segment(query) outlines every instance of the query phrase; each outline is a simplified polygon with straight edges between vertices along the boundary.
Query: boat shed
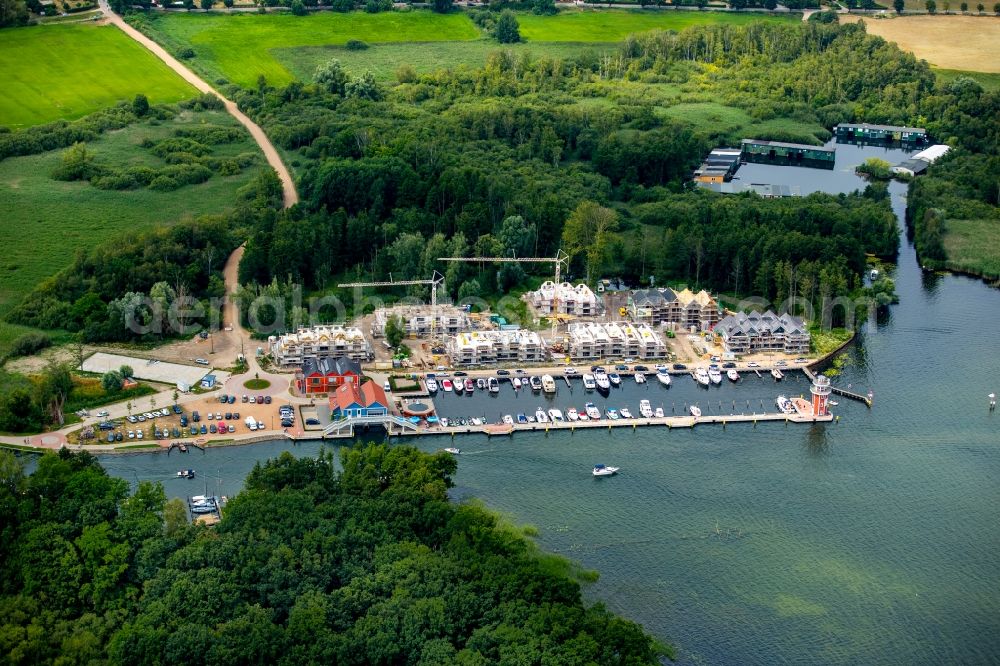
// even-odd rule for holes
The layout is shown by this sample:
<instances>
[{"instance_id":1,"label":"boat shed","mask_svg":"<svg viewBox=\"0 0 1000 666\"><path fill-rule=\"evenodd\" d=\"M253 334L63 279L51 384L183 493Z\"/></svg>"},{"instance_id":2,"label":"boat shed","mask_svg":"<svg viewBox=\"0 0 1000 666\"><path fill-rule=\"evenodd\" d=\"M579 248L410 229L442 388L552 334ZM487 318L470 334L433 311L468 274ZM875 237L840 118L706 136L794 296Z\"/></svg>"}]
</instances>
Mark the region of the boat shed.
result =
<instances>
[{"instance_id":1,"label":"boat shed","mask_svg":"<svg viewBox=\"0 0 1000 666\"><path fill-rule=\"evenodd\" d=\"M821 146L751 139L743 139L741 143L741 161L746 162L808 166L833 169L835 161L835 149Z\"/></svg>"},{"instance_id":2,"label":"boat shed","mask_svg":"<svg viewBox=\"0 0 1000 666\"><path fill-rule=\"evenodd\" d=\"M927 161L912 158L890 168L890 170L893 174L914 177L925 172L929 165Z\"/></svg>"},{"instance_id":3,"label":"boat shed","mask_svg":"<svg viewBox=\"0 0 1000 666\"><path fill-rule=\"evenodd\" d=\"M923 128L872 124L864 123L842 123L835 126L834 131L837 139L842 141L893 142L908 143L916 145L922 145L927 142L927 131Z\"/></svg>"}]
</instances>

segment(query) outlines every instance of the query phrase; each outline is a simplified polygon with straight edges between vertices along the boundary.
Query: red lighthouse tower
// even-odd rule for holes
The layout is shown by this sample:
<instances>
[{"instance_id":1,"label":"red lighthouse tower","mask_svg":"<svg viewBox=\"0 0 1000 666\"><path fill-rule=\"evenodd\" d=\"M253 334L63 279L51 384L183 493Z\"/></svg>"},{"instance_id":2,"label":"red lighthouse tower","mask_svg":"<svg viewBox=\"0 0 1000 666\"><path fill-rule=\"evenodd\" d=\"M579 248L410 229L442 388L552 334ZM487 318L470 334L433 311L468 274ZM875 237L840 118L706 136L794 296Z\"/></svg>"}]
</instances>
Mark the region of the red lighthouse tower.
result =
<instances>
[{"instance_id":1,"label":"red lighthouse tower","mask_svg":"<svg viewBox=\"0 0 1000 666\"><path fill-rule=\"evenodd\" d=\"M829 414L828 407L828 403L831 392L831 387L829 378L824 375L818 375L814 380L810 388L810 392L812 395L812 407L814 416L825 416Z\"/></svg>"}]
</instances>

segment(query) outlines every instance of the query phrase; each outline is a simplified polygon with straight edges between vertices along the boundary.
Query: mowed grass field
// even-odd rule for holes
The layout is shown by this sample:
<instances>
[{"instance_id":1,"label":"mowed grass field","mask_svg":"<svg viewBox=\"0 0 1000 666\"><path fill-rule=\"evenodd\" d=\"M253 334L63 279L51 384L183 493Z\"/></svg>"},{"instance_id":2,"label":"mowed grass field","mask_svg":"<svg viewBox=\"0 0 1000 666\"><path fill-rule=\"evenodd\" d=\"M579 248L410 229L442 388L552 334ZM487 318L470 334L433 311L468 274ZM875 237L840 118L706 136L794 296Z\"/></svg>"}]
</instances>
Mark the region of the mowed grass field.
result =
<instances>
[{"instance_id":1,"label":"mowed grass field","mask_svg":"<svg viewBox=\"0 0 1000 666\"><path fill-rule=\"evenodd\" d=\"M947 219L946 232L944 239L945 248L948 259L947 264L949 268L979 275L993 279L1000 279L1000 220L977 219L971 220L959 220Z\"/></svg>"},{"instance_id":2,"label":"mowed grass field","mask_svg":"<svg viewBox=\"0 0 1000 666\"><path fill-rule=\"evenodd\" d=\"M529 14L518 15L522 37L528 41L579 42L618 42L630 34L657 29L678 31L691 26L722 23L733 24L744 24L756 21L779 22L801 21L801 14L786 16L720 12L620 10L584 10L565 10L554 16L544 16Z\"/></svg>"},{"instance_id":3,"label":"mowed grass field","mask_svg":"<svg viewBox=\"0 0 1000 666\"><path fill-rule=\"evenodd\" d=\"M75 119L141 93L145 93L152 103L173 102L194 96L196 91L151 54L112 26L74 24L0 29L0 124L14 129L61 119Z\"/></svg>"},{"instance_id":4,"label":"mowed grass field","mask_svg":"<svg viewBox=\"0 0 1000 666\"><path fill-rule=\"evenodd\" d=\"M938 67L949 69L977 72L1000 73L1000 20L993 16L928 15L912 16L905 16L883 19L865 19L866 29L869 34L878 35ZM855 22L863 19L857 16L841 16L841 22ZM953 9L957 9L958 3L952 2Z\"/></svg>"},{"instance_id":5,"label":"mowed grass field","mask_svg":"<svg viewBox=\"0 0 1000 666\"><path fill-rule=\"evenodd\" d=\"M411 63L419 72L463 64L481 65L489 51L505 47L486 37L463 11L441 15L425 10L372 14L357 12L347 14L324 12L302 17L286 14L174 14L153 17L143 29L172 50L190 46L197 56L188 62L211 81L222 79L244 86L253 86L261 74L273 85L284 85L296 78L308 79L323 56L339 58L352 73L370 69L385 81L400 63ZM799 16L773 17L715 12L647 12L624 10L567 10L550 17L522 13L518 15L525 44L512 47L516 49L564 57L589 44L609 44L619 41L629 34L658 28L679 30L692 25L715 23L746 23L754 20L797 21ZM350 52L332 47L343 46L351 38L373 45L369 50Z\"/></svg>"},{"instance_id":6,"label":"mowed grass field","mask_svg":"<svg viewBox=\"0 0 1000 666\"><path fill-rule=\"evenodd\" d=\"M3 213L3 228L8 235L0 262L0 318L40 282L71 263L76 252L119 237L125 233L173 223L189 216L223 212L233 207L238 189L252 178L259 167L251 166L238 175L223 177L216 174L205 183L184 187L172 192L158 192L146 189L119 191L100 190L85 182L66 182L53 180L50 175L61 159L62 149L37 155L11 158L0 161L0 209ZM163 166L163 161L138 145L145 138L159 139L169 136L179 127L203 123L225 126L238 126L225 112L183 112L175 119L156 126L144 123L106 134L87 145L99 162L109 164ZM247 133L241 142L214 147L213 155L227 156L245 152L260 152Z\"/></svg>"}]
</instances>

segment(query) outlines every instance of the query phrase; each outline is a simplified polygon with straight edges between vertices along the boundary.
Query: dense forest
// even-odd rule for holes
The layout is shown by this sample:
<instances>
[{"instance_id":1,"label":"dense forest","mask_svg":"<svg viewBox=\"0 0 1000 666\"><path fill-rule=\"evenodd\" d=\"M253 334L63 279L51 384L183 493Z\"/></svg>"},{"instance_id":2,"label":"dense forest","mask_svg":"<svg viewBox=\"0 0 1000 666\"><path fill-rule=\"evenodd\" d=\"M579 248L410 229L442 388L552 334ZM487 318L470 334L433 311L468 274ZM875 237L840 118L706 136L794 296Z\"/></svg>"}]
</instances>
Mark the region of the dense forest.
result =
<instances>
[{"instance_id":1,"label":"dense forest","mask_svg":"<svg viewBox=\"0 0 1000 666\"><path fill-rule=\"evenodd\" d=\"M34 472L26 476L14 455L0 450L0 660L9 664L282 664L435 665L509 663L653 665L669 648L656 644L638 625L610 614L601 605L585 606L570 563L541 553L521 535L478 506L450 504L446 495L457 463L450 454L423 454L412 447L371 445L341 450L339 466L330 453L298 460L287 453L252 470L241 493L230 501L222 521L213 528L190 525L181 500L167 500L162 485L142 482L132 495L125 480L109 477L90 454L62 451L41 456Z\"/></svg>"},{"instance_id":2,"label":"dense forest","mask_svg":"<svg viewBox=\"0 0 1000 666\"><path fill-rule=\"evenodd\" d=\"M619 275L637 285L654 276L658 284L680 283L779 300L790 292L836 297L857 290L866 252L892 259L898 247L894 220L880 184L846 197L820 195L776 201L687 191L685 180L710 146L737 143L741 136L663 113L664 105L712 101L743 110L759 122L773 121L762 138L822 142L836 122L855 120L892 123L919 122L944 138L965 126L982 136L989 117L972 104L954 106L955 86L940 91L928 66L854 24L713 26L631 36L614 55L567 60L531 59L498 50L481 69L460 68L419 76L403 65L392 88L351 87L352 75L333 62L318 71L315 80L274 89L262 79L255 90L230 89L242 108L255 116L298 166L303 204L253 231L241 268L241 281L261 285L303 284L307 290L328 291L339 274L426 278L441 255L550 254L577 246L571 270L577 279ZM461 265L449 268L447 286L452 296L487 296L516 286L523 272ZM582 203L612 211L612 225L597 237L573 238L576 231L594 226L566 224ZM987 150L987 137L969 151ZM679 96L665 100L666 91L680 90ZM600 251L582 251L591 240ZM803 137L802 126L818 128Z\"/></svg>"}]
</instances>

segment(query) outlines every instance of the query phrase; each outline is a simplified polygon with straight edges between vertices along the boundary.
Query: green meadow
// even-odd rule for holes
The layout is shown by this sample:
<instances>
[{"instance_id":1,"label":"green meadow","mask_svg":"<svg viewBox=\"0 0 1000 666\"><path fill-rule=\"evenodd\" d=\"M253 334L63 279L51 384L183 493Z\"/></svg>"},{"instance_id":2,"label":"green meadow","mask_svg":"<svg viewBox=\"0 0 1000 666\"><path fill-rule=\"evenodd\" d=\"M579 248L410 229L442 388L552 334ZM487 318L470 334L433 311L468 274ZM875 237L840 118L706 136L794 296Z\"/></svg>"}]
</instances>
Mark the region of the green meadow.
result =
<instances>
[{"instance_id":1,"label":"green meadow","mask_svg":"<svg viewBox=\"0 0 1000 666\"><path fill-rule=\"evenodd\" d=\"M16 128L62 119L75 119L141 93L145 93L152 103L174 102L192 96L196 91L155 57L115 27L83 24L0 29L0 125Z\"/></svg>"},{"instance_id":2,"label":"green meadow","mask_svg":"<svg viewBox=\"0 0 1000 666\"><path fill-rule=\"evenodd\" d=\"M949 269L970 273L995 280L1000 278L1000 219L975 219L969 220L947 219L944 240L945 250L948 258L946 264Z\"/></svg>"},{"instance_id":3,"label":"green meadow","mask_svg":"<svg viewBox=\"0 0 1000 666\"><path fill-rule=\"evenodd\" d=\"M464 11L442 15L423 10L371 14L322 12L303 17L286 14L172 14L137 20L136 25L175 52L190 46L196 55L188 62L211 81L224 79L242 86L253 86L261 74L273 85L284 85L296 78L307 79L323 57L339 57L350 71L372 70L380 79L388 80L398 64L409 63L421 73L463 64L479 66L489 52L502 46L483 34ZM799 18L713 12L649 12L622 10L583 11L567 10L555 16L518 15L525 43L512 48L542 55L565 57L586 48L617 42L629 34L654 29L679 30L689 26L713 23L746 23L754 20L793 21ZM364 41L373 47L362 51L349 51L342 46L352 39Z\"/></svg>"},{"instance_id":4,"label":"green meadow","mask_svg":"<svg viewBox=\"0 0 1000 666\"><path fill-rule=\"evenodd\" d=\"M101 190L85 182L56 181L49 176L61 160L62 149L36 155L10 158L0 161L0 210L4 210L4 229L16 233L10 239L0 260L0 318L42 280L72 263L75 252L87 250L99 243L121 237L126 233L174 223L186 217L225 212L232 207L236 199L236 190L250 180L258 167L250 166L240 174L224 177L216 174L204 183L186 186L171 192L161 192L145 189L118 191ZM138 145L145 138L160 139L173 135L175 128L197 124L236 126L235 120L223 112L186 112L171 120L158 125L143 123L105 134L86 145L99 162L121 166L144 165L154 167L164 165L163 161ZM245 139L235 143L214 147L213 154L221 157L259 150L247 134ZM0 328L0 349L4 338L19 333L17 327Z\"/></svg>"}]
</instances>

